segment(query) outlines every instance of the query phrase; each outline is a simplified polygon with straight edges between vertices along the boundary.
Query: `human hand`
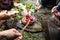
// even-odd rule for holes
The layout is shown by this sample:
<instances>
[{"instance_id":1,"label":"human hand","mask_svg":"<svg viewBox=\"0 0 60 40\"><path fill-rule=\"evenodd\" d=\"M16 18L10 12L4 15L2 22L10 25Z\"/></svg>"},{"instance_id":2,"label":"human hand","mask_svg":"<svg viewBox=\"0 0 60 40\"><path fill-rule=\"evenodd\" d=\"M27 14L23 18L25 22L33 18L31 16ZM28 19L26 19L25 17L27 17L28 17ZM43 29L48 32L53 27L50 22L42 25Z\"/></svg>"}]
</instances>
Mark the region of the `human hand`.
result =
<instances>
[{"instance_id":1,"label":"human hand","mask_svg":"<svg viewBox=\"0 0 60 40\"><path fill-rule=\"evenodd\" d=\"M7 37L7 40L13 40L17 38L17 40L21 40L22 38L21 32L20 34L16 29L10 29L8 30L7 30L0 32L0 37L2 35Z\"/></svg>"},{"instance_id":2,"label":"human hand","mask_svg":"<svg viewBox=\"0 0 60 40\"><path fill-rule=\"evenodd\" d=\"M51 13L53 13L57 12L57 7L59 6L54 6L51 11Z\"/></svg>"},{"instance_id":3,"label":"human hand","mask_svg":"<svg viewBox=\"0 0 60 40\"><path fill-rule=\"evenodd\" d=\"M5 11L1 11L0 14L0 20L1 20L7 19L11 16L7 14L7 10L3 10Z\"/></svg>"},{"instance_id":4,"label":"human hand","mask_svg":"<svg viewBox=\"0 0 60 40\"><path fill-rule=\"evenodd\" d=\"M40 4L40 0L37 0L36 5L37 9L39 9L43 6Z\"/></svg>"},{"instance_id":5,"label":"human hand","mask_svg":"<svg viewBox=\"0 0 60 40\"><path fill-rule=\"evenodd\" d=\"M0 12L0 20L2 20L9 19L9 18L17 13L20 13L16 10L12 9L11 11L4 10Z\"/></svg>"}]
</instances>

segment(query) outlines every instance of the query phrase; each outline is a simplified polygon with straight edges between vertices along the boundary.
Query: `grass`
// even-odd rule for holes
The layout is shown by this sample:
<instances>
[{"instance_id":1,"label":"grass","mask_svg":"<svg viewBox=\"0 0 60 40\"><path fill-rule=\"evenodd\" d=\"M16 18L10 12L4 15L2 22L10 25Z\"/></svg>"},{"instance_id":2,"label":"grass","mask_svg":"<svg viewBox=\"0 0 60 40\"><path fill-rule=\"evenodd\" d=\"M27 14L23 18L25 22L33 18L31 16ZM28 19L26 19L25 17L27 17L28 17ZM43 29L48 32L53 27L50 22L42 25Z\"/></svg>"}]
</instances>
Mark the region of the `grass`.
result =
<instances>
[{"instance_id":1,"label":"grass","mask_svg":"<svg viewBox=\"0 0 60 40\"><path fill-rule=\"evenodd\" d=\"M22 33L23 37L22 40L45 40L44 35L44 33L43 32L39 33L32 33L24 31ZM18 29L19 32L22 32L20 31L22 30Z\"/></svg>"},{"instance_id":2,"label":"grass","mask_svg":"<svg viewBox=\"0 0 60 40\"><path fill-rule=\"evenodd\" d=\"M23 36L22 40L45 40L44 35L44 33L43 32L39 33L32 33L24 31L23 30L22 35ZM51 14L47 15L43 16L45 15L37 15L43 17L43 20L46 16L47 17ZM0 29L0 30L4 29L4 24ZM18 30L21 34L21 30L19 29Z\"/></svg>"}]
</instances>

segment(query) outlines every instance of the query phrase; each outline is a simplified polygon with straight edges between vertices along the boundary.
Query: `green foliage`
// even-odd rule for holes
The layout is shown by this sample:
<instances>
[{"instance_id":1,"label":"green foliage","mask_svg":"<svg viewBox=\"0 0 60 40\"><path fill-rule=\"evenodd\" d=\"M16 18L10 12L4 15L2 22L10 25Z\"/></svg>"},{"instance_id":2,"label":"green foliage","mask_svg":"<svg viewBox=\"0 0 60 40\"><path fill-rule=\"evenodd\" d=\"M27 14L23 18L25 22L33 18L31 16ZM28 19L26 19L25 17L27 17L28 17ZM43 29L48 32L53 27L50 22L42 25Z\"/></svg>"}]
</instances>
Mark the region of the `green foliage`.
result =
<instances>
[{"instance_id":1,"label":"green foliage","mask_svg":"<svg viewBox=\"0 0 60 40\"><path fill-rule=\"evenodd\" d=\"M20 0L18 1L23 2L25 0Z\"/></svg>"},{"instance_id":2,"label":"green foliage","mask_svg":"<svg viewBox=\"0 0 60 40\"><path fill-rule=\"evenodd\" d=\"M33 5L26 2L22 3L28 8L30 9L32 6Z\"/></svg>"},{"instance_id":3,"label":"green foliage","mask_svg":"<svg viewBox=\"0 0 60 40\"><path fill-rule=\"evenodd\" d=\"M17 7L18 11L22 12L20 11L22 11L22 7L19 6Z\"/></svg>"},{"instance_id":4,"label":"green foliage","mask_svg":"<svg viewBox=\"0 0 60 40\"><path fill-rule=\"evenodd\" d=\"M17 14L16 17L17 19L21 19L23 17L19 14Z\"/></svg>"},{"instance_id":5,"label":"green foliage","mask_svg":"<svg viewBox=\"0 0 60 40\"><path fill-rule=\"evenodd\" d=\"M23 31L22 34L23 37L22 40L45 40L43 33L44 32L40 33L32 33ZM18 30L21 34L21 30L19 29Z\"/></svg>"},{"instance_id":6,"label":"green foliage","mask_svg":"<svg viewBox=\"0 0 60 40\"><path fill-rule=\"evenodd\" d=\"M32 4L31 9L34 9L35 7L35 5L33 5Z\"/></svg>"}]
</instances>

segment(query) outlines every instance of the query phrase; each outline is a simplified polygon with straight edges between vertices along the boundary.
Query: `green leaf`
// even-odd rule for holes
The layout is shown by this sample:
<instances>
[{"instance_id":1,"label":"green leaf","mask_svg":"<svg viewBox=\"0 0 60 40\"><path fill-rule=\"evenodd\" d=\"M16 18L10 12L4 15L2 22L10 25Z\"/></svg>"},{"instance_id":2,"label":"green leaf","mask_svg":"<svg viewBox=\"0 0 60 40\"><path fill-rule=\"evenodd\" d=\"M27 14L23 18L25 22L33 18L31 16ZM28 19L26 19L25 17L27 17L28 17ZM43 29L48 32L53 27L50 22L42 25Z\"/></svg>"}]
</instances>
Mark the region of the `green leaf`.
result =
<instances>
[{"instance_id":1,"label":"green leaf","mask_svg":"<svg viewBox=\"0 0 60 40\"><path fill-rule=\"evenodd\" d=\"M25 0L20 0L18 1L23 2Z\"/></svg>"},{"instance_id":2,"label":"green leaf","mask_svg":"<svg viewBox=\"0 0 60 40\"><path fill-rule=\"evenodd\" d=\"M18 11L22 12L20 11L22 11L22 7L19 6L17 7Z\"/></svg>"},{"instance_id":3,"label":"green leaf","mask_svg":"<svg viewBox=\"0 0 60 40\"><path fill-rule=\"evenodd\" d=\"M17 13L17 18L20 19L22 18L22 16L18 14Z\"/></svg>"}]
</instances>

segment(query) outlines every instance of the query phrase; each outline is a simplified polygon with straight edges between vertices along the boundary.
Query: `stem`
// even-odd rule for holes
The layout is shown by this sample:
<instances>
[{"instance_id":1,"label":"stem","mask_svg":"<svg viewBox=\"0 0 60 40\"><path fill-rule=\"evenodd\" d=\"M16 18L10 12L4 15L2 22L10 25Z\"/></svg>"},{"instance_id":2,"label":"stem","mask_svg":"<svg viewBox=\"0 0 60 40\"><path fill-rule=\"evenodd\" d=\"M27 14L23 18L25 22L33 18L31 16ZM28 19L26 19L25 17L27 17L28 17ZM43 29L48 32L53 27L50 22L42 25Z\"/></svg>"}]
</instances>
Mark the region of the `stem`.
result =
<instances>
[{"instance_id":1,"label":"stem","mask_svg":"<svg viewBox=\"0 0 60 40\"><path fill-rule=\"evenodd\" d=\"M30 21L30 19L28 22L22 30L24 31L25 28L29 25Z\"/></svg>"}]
</instances>

